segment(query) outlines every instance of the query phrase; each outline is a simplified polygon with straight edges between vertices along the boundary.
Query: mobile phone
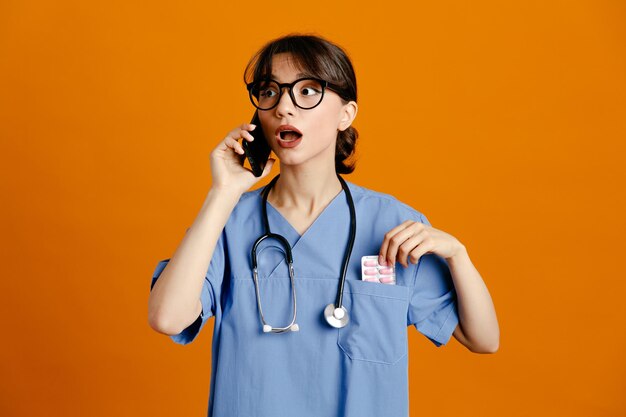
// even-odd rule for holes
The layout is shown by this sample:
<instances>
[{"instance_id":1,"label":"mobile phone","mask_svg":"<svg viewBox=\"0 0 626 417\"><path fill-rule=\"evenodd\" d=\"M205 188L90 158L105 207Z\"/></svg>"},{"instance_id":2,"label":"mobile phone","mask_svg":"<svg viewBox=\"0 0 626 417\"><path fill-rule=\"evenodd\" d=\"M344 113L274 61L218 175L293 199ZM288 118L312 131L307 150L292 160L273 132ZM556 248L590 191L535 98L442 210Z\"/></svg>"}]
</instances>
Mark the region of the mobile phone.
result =
<instances>
[{"instance_id":1,"label":"mobile phone","mask_svg":"<svg viewBox=\"0 0 626 417\"><path fill-rule=\"evenodd\" d=\"M255 111L251 123L257 126L254 130L249 132L255 139L251 142L250 142L243 138L242 145L246 156L250 164L253 173L256 177L260 177L271 152L271 149L264 135L263 130L258 117L258 111Z\"/></svg>"}]
</instances>

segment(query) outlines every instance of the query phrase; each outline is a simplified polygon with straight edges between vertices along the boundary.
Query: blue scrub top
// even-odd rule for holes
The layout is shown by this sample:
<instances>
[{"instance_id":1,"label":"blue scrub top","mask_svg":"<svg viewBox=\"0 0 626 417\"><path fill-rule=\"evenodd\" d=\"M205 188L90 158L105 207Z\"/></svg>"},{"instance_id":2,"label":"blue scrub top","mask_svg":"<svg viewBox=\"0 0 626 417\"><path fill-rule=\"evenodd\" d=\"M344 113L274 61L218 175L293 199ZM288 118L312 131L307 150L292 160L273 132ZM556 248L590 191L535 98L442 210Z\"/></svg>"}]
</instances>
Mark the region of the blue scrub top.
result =
<instances>
[{"instance_id":1,"label":"blue scrub top","mask_svg":"<svg viewBox=\"0 0 626 417\"><path fill-rule=\"evenodd\" d=\"M394 198L347 182L353 196L357 219L356 237L347 272L343 301L351 320L345 328L337 329L328 325L323 316L323 309L335 299L349 235L350 214L344 190L335 197L301 237L287 221L269 202L267 210L271 232L283 235L293 247L299 332L263 333L255 296L250 254L254 241L263 233L261 188L243 194L230 216L217 243L201 292L202 313L195 322L179 334L171 337L178 344L192 343L210 317L215 316L213 337L211 381L208 416L308 417L355 416L407 417L409 413L408 395L407 326L413 325L437 346L447 343L458 322L456 297L448 266L444 259L434 254L423 255L417 265L409 264L408 269L396 263L396 285L361 281L361 256L378 254L385 234L405 220L414 220L430 225L424 215ZM291 286L282 248L274 239L266 239L257 250L262 307L266 321L273 326L286 326L292 319ZM152 287L169 261L164 259L157 266L152 279Z\"/></svg>"}]
</instances>

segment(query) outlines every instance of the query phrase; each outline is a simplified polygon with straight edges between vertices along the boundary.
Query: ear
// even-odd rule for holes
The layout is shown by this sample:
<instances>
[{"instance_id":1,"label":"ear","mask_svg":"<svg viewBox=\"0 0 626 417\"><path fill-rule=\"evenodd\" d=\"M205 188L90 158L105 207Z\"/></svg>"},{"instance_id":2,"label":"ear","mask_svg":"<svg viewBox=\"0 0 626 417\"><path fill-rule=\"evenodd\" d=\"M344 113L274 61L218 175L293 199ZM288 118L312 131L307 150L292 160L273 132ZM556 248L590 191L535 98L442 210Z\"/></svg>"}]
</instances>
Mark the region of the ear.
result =
<instances>
[{"instance_id":1,"label":"ear","mask_svg":"<svg viewBox=\"0 0 626 417\"><path fill-rule=\"evenodd\" d=\"M341 117L339 123L338 130L344 131L351 125L357 114L358 110L358 106L355 101L351 101L346 104L342 106L341 113Z\"/></svg>"}]
</instances>

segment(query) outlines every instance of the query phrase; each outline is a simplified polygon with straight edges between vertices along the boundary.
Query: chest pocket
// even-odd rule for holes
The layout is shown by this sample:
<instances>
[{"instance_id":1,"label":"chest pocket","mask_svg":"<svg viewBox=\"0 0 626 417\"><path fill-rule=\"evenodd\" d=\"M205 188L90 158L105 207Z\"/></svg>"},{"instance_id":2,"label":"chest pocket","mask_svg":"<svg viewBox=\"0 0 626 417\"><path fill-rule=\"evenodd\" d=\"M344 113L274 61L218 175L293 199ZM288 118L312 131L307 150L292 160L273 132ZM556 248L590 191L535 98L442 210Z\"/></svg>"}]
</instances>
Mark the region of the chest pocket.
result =
<instances>
[{"instance_id":1,"label":"chest pocket","mask_svg":"<svg viewBox=\"0 0 626 417\"><path fill-rule=\"evenodd\" d=\"M407 354L407 331L408 287L397 285L391 285L354 280L346 280L343 303L350 316L350 321L345 327L338 329L338 345L348 357L354 360L358 360L389 364L395 363Z\"/></svg>"}]
</instances>

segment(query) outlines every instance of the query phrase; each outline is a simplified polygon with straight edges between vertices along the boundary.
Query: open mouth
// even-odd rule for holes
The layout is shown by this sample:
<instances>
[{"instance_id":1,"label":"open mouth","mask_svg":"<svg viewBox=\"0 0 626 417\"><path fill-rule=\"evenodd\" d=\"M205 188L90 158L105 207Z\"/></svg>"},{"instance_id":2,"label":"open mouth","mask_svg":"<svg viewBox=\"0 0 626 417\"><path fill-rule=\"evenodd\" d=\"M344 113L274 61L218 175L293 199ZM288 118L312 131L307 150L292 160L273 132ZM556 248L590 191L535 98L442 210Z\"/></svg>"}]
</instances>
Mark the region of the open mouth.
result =
<instances>
[{"instance_id":1,"label":"open mouth","mask_svg":"<svg viewBox=\"0 0 626 417\"><path fill-rule=\"evenodd\" d=\"M291 142L300 139L302 136L302 134L298 132L289 130L284 130L279 133L280 137L280 139L287 142Z\"/></svg>"},{"instance_id":2,"label":"open mouth","mask_svg":"<svg viewBox=\"0 0 626 417\"><path fill-rule=\"evenodd\" d=\"M303 136L302 132L294 126L287 124L282 124L277 128L275 133L277 138L281 144L286 145L283 147L292 147L287 145L291 145L293 142L293 146L295 146Z\"/></svg>"}]
</instances>

